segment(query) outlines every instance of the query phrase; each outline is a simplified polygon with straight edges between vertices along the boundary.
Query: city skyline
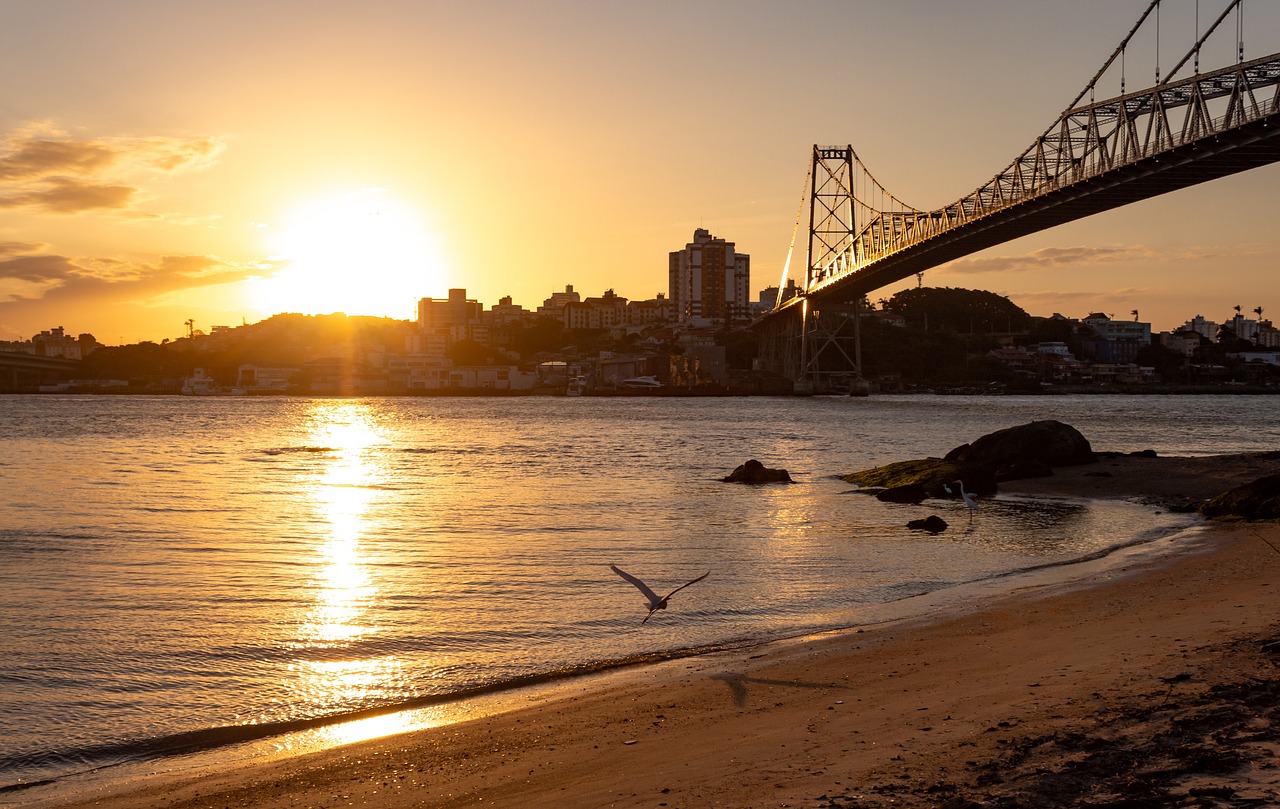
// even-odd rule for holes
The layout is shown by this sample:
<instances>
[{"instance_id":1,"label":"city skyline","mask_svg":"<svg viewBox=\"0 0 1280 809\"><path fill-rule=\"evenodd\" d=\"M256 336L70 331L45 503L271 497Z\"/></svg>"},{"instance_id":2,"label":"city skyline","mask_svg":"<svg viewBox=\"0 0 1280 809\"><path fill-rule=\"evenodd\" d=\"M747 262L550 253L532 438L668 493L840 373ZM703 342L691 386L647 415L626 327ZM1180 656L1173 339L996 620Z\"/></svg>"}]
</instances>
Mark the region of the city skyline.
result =
<instances>
[{"instance_id":1,"label":"city skyline","mask_svg":"<svg viewBox=\"0 0 1280 809\"><path fill-rule=\"evenodd\" d=\"M468 8L381 0L355 8L336 3L219 4L133 0L111 4L16 1L0 6L0 22L16 36L0 60L14 87L0 110L0 339L22 339L59 324L110 343L178 337L188 319L210 325L255 322L285 311L413 318L416 301L462 287L481 301L537 302L569 283L591 295L609 288L636 300L667 292L667 258L702 227L751 255L750 297L778 283L793 235L811 145L847 142L895 195L923 209L949 203L990 178L1043 131L1097 70L1147 5L1146 0L1060 4L1049 2L753 3L494 3ZM1280 248L1269 204L1280 170L1270 165L1015 240L927 272L925 285L991 289L1038 316L1138 311L1162 331L1199 314L1220 321L1234 306L1271 308ZM1253 3L1245 10L1245 58L1280 51L1280 9ZM1192 40L1191 3L1168 0L1166 70ZM1134 53L1129 88L1150 85L1150 68ZM802 277L802 229L789 277ZM916 283L913 279L872 293L874 300Z\"/></svg>"}]
</instances>

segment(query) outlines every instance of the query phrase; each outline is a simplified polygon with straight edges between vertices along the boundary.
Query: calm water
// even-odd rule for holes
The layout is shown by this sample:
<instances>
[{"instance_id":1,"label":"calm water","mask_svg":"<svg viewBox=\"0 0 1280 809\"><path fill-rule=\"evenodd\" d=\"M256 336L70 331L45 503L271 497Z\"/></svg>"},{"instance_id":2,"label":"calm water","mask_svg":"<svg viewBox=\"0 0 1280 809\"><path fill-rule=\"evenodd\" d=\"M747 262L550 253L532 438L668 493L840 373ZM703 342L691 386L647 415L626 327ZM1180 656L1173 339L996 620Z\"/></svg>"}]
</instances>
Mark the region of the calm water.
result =
<instances>
[{"instance_id":1,"label":"calm water","mask_svg":"<svg viewBox=\"0 0 1280 809\"><path fill-rule=\"evenodd\" d=\"M388 399L57 397L0 396L0 786L50 779L185 747L214 746L372 708L421 705L449 695L612 660L778 637L860 623L872 606L1034 565L1066 561L1174 529L1192 520L1133 504L996 497L971 522L955 501L897 506L852 493L836 476L881 463L942 453L988 432L1043 417L1073 423L1098 449L1191 455L1280 447L1278 397L946 397L655 399L638 398ZM640 594L607 569L614 562L664 590L708 570L713 573L644 625ZM718 481L748 457L790 470L797 485L752 488ZM907 519L942 514L954 527L936 538L904 529ZM23 791L9 791L0 802L23 802Z\"/></svg>"}]
</instances>

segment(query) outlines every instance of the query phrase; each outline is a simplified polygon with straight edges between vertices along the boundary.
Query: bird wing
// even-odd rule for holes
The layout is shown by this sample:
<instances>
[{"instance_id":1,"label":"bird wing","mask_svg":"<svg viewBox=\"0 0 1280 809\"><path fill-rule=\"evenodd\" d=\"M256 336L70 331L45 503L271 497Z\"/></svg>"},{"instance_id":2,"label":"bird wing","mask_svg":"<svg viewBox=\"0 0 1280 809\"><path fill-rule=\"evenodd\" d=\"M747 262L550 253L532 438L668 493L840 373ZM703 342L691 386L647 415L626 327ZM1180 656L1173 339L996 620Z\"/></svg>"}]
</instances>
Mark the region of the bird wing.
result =
<instances>
[{"instance_id":1,"label":"bird wing","mask_svg":"<svg viewBox=\"0 0 1280 809\"><path fill-rule=\"evenodd\" d=\"M709 570L708 572L671 591L663 600L664 601L668 599L677 592L708 577L710 572Z\"/></svg>"},{"instance_id":2,"label":"bird wing","mask_svg":"<svg viewBox=\"0 0 1280 809\"><path fill-rule=\"evenodd\" d=\"M621 577L632 584L642 592L648 600L651 606L654 607L662 602L662 599L655 593L642 581L638 578L624 571L615 565L610 564L610 568Z\"/></svg>"}]
</instances>

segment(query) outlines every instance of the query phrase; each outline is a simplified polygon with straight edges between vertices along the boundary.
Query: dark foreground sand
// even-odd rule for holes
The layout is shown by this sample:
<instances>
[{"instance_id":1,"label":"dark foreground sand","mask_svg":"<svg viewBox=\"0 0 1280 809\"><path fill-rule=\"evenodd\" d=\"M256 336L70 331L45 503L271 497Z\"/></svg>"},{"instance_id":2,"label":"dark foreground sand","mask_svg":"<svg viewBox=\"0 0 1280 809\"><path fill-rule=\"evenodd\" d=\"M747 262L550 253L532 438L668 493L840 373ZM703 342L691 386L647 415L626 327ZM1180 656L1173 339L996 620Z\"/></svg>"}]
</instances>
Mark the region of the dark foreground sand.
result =
<instances>
[{"instance_id":1,"label":"dark foreground sand","mask_svg":"<svg viewBox=\"0 0 1280 809\"><path fill-rule=\"evenodd\" d=\"M1138 554L1113 563L1072 567L1078 581L1064 585L1062 573L1019 580L1013 593L991 594L964 608L939 608L929 617L681 661L570 683L552 697L532 702L513 696L510 712L274 762L84 794L83 804L108 807L481 806L516 807L1055 807L1280 806L1280 680L1280 525L1213 525L1177 542L1174 555ZM1280 454L1195 459L1115 458L1004 488L1026 493L1150 497L1154 507L1207 497L1280 469Z\"/></svg>"}]
</instances>

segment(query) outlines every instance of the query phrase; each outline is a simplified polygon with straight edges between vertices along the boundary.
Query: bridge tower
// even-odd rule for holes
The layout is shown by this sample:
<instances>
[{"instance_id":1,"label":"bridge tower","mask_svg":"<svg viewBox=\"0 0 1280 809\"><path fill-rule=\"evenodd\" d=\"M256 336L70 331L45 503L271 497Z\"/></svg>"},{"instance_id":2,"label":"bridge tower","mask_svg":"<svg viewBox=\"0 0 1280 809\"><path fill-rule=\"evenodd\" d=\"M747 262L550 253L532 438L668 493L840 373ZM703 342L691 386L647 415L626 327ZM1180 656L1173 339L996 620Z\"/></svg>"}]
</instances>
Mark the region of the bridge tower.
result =
<instances>
[{"instance_id":1,"label":"bridge tower","mask_svg":"<svg viewBox=\"0 0 1280 809\"><path fill-rule=\"evenodd\" d=\"M809 215L805 281L787 317L772 318L760 326L761 365L795 381L797 392L857 391L861 386L860 327L859 315L864 297L861 293L846 300L825 299L820 307L806 294L825 279L853 270L853 247L859 228L860 205L854 194L857 157L851 146L829 147L814 145L807 187Z\"/></svg>"}]
</instances>

